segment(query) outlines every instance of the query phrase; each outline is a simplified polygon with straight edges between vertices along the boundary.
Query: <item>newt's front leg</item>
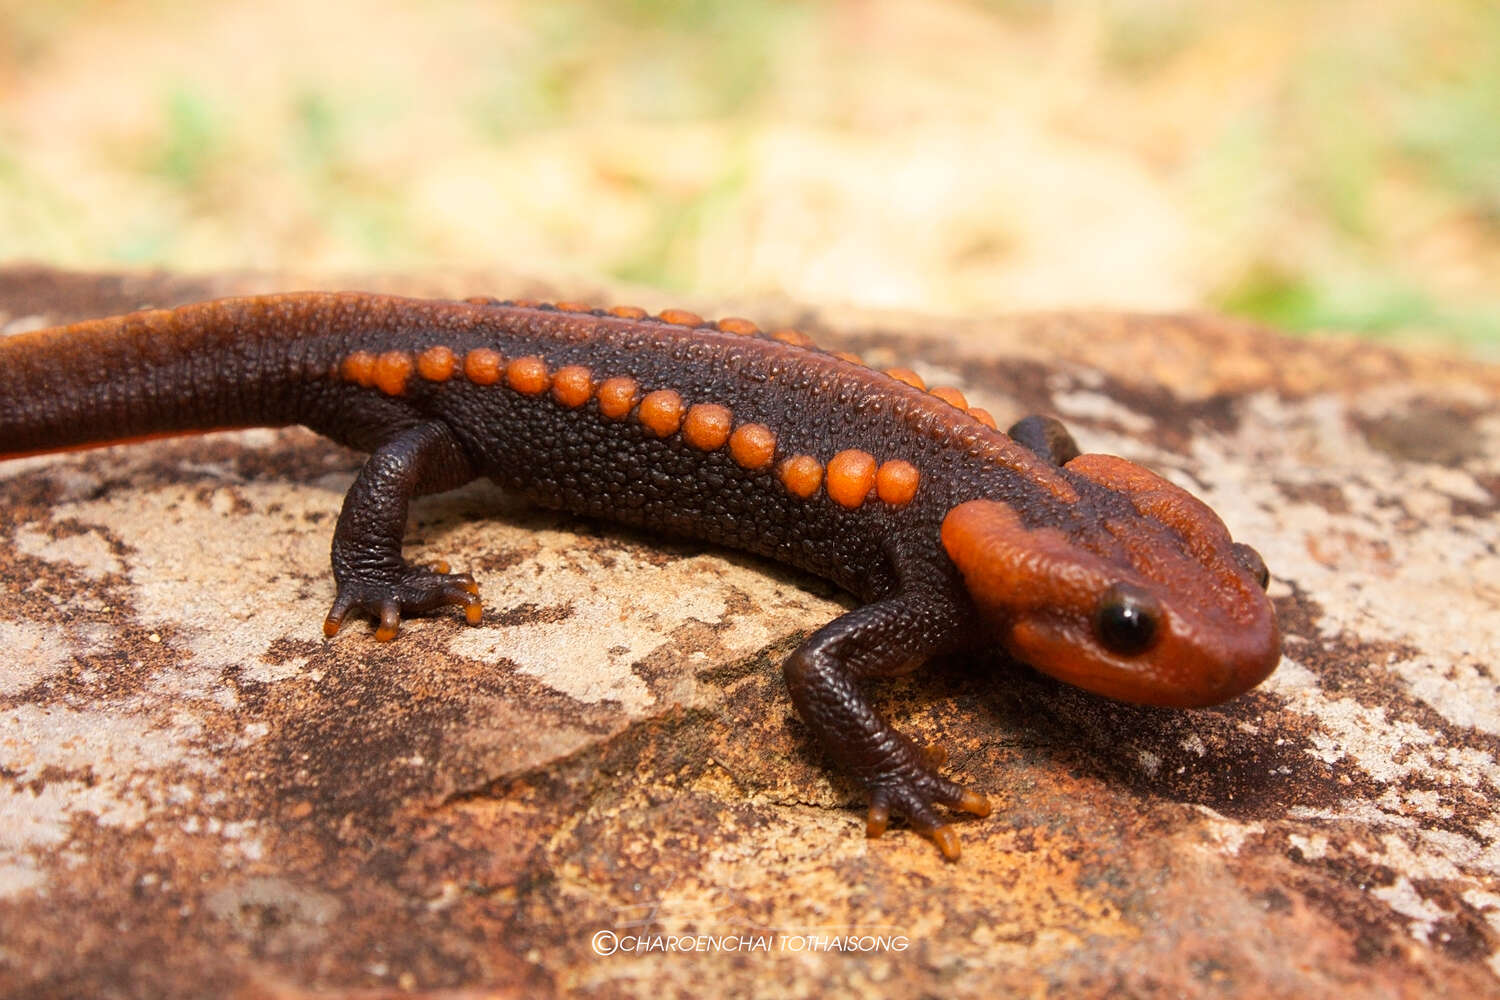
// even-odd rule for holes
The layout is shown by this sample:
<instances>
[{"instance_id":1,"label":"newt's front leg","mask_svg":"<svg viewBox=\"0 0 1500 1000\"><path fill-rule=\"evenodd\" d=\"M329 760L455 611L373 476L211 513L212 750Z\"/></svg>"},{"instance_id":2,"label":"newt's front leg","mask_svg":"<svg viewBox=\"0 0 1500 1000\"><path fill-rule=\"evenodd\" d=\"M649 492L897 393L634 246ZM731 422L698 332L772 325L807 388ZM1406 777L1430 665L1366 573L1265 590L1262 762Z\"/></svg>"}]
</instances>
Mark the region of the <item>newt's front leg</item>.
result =
<instances>
[{"instance_id":1,"label":"newt's front leg","mask_svg":"<svg viewBox=\"0 0 1500 1000\"><path fill-rule=\"evenodd\" d=\"M947 860L956 860L960 853L956 831L939 817L933 806L941 805L983 817L991 810L984 796L942 777L937 770L944 756L939 752L926 751L892 728L875 709L859 685L865 679L898 675L920 660L951 648L951 636L964 633L945 602L933 595L911 594L884 599L843 615L811 636L786 662L784 669L793 705L829 753L865 787L871 795L866 834L876 838L884 832L892 810L906 815L916 830L934 841Z\"/></svg>"},{"instance_id":2,"label":"newt's front leg","mask_svg":"<svg viewBox=\"0 0 1500 1000\"><path fill-rule=\"evenodd\" d=\"M1054 417L1034 413L1013 424L1006 432L1012 439L1023 445L1045 460L1057 466L1063 466L1082 452L1064 425Z\"/></svg>"},{"instance_id":3,"label":"newt's front leg","mask_svg":"<svg viewBox=\"0 0 1500 1000\"><path fill-rule=\"evenodd\" d=\"M474 467L446 425L433 421L406 428L382 444L371 454L345 498L332 542L332 565L338 593L323 626L327 636L336 634L350 610L364 613L378 620L376 638L383 641L396 637L402 614L419 614L450 605L461 605L470 624L478 624L483 611L476 584L469 574L448 574L446 564L433 568L411 566L401 554L409 504L412 497L451 490L475 478Z\"/></svg>"}]
</instances>

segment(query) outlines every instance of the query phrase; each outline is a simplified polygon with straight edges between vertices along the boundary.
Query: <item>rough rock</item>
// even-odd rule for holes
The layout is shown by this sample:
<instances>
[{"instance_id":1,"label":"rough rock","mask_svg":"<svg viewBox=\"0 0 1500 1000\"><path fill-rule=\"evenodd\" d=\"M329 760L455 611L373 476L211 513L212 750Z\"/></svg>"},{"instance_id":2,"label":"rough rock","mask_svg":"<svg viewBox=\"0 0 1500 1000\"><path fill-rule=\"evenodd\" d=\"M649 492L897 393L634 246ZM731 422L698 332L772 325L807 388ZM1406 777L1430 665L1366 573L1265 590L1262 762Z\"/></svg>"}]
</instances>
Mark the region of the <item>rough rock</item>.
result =
<instances>
[{"instance_id":1,"label":"rough rock","mask_svg":"<svg viewBox=\"0 0 1500 1000\"><path fill-rule=\"evenodd\" d=\"M774 988L785 995L1414 996L1500 992L1500 370L1350 342L1299 342L1222 318L1086 314L1006 317L958 324L767 305L750 314L803 325L821 340L955 384L1003 420L1038 410L1061 414L1085 447L1143 461L1197 492L1266 557L1286 638L1285 661L1263 687L1220 708L1186 712L1127 707L1065 688L999 656L943 662L880 690L880 704L909 734L947 746L950 770L997 802L989 819L962 821L963 858L953 865L903 827L867 842L858 790L829 771L784 697L778 661L848 601L823 583L758 560L528 508L483 484L417 504L410 551L470 568L481 581L488 613L477 629L452 616L408 622L399 641L378 645L361 625L325 641L328 534L360 458L295 428L172 440L0 464L0 992L9 995L385 995L419 990L474 995L693 996ZM247 290L356 284L281 277L119 277L0 271L0 331ZM380 287L417 293L546 293L493 279L487 285L385 280Z\"/></svg>"}]
</instances>

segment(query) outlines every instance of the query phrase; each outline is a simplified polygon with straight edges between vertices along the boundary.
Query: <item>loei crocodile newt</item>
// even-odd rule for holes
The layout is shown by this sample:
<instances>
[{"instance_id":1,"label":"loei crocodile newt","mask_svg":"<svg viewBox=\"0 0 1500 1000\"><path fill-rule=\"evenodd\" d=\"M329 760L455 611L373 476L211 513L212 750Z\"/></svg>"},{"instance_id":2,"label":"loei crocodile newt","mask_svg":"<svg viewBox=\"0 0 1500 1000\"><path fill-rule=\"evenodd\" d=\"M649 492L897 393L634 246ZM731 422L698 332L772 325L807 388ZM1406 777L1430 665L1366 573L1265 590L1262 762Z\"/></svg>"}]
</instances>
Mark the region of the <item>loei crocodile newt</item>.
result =
<instances>
[{"instance_id":1,"label":"loei crocodile newt","mask_svg":"<svg viewBox=\"0 0 1500 1000\"><path fill-rule=\"evenodd\" d=\"M79 323L0 338L0 459L213 429L300 424L370 455L344 499L331 544L336 595L323 627L331 638L351 613L375 619L377 640L394 639L401 619L455 605L475 625L483 613L471 576L407 563L401 550L410 500L487 477L544 505L753 552L828 578L862 603L815 632L785 661L784 674L794 706L826 752L869 793L868 835L879 836L898 813L954 860L958 835L939 807L986 816L988 801L940 774L941 758L891 728L864 693L864 683L906 671L935 655L991 646L1066 682L1116 699L1165 706L1203 706L1231 698L1264 680L1279 661L1280 641L1263 560L1202 503L1169 481L1119 457L1081 453L1064 426L1048 416L1027 416L1004 432L953 388L927 388L910 369L875 370L852 355L819 350L798 330L763 331L745 319L706 321L692 313L498 300L429 301L359 293L295 293L223 300Z\"/></svg>"}]
</instances>

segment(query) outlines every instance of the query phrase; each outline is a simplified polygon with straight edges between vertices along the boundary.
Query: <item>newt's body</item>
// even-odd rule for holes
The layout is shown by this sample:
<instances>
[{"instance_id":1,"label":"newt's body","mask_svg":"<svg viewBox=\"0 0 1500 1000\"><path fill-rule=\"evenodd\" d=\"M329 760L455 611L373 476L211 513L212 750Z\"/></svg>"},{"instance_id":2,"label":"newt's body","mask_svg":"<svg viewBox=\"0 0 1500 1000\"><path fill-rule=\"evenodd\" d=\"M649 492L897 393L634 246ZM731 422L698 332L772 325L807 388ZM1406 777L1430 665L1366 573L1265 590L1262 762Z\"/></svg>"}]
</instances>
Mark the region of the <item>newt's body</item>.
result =
<instances>
[{"instance_id":1,"label":"newt's body","mask_svg":"<svg viewBox=\"0 0 1500 1000\"><path fill-rule=\"evenodd\" d=\"M1209 508L1151 472L1111 456L1081 455L1058 423L1033 416L1003 434L952 390L926 391L910 372L887 374L812 348L792 330L764 335L746 320L704 322L694 315L514 303L421 301L362 294L310 293L229 300L90 322L0 339L0 458L213 428L301 424L372 455L346 497L331 547L337 594L324 628L331 636L351 610L377 618L379 639L395 637L401 615L457 604L477 624L481 606L471 577L407 565L401 553L408 501L486 476L543 504L753 551L829 578L865 602L809 637L784 667L793 702L828 751L870 791L872 835L896 809L954 858L958 842L934 805L985 814L986 800L938 775L936 761L887 725L862 693L861 681L902 671L935 654L994 644L1071 684L1131 701L1180 706L1211 704L1242 692L1267 677L1279 658L1279 638L1259 556L1235 542Z\"/></svg>"}]
</instances>

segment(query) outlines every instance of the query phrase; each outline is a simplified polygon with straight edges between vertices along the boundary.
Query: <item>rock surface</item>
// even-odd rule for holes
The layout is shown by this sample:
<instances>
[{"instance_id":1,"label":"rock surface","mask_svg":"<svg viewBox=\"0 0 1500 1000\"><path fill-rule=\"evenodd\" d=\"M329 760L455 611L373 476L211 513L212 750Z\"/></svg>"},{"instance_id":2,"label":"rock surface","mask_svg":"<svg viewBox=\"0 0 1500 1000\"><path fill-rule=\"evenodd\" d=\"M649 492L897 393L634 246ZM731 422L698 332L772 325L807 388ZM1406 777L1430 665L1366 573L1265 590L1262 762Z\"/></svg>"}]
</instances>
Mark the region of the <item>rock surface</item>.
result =
<instances>
[{"instance_id":1,"label":"rock surface","mask_svg":"<svg viewBox=\"0 0 1500 1000\"><path fill-rule=\"evenodd\" d=\"M400 641L378 645L360 624L327 642L318 628L333 592L325 561L333 517L361 459L300 430L252 431L15 461L0 472L0 994L297 996L325 992L689 996L768 987L789 996L864 995L1416 996L1500 991L1500 370L1351 343L1303 343L1213 318L1098 315L1013 317L938 329L929 320L677 303L795 323L877 362L905 361L1005 419L1040 410L1061 414L1085 448L1139 459L1195 490L1268 560L1287 656L1266 685L1220 709L1180 712L1127 707L1070 690L1000 658L940 663L880 690L880 704L908 733L949 747L949 769L996 801L992 817L962 822L963 859L951 865L905 828L866 842L858 790L827 770L782 692L779 659L847 601L824 584L757 560L527 508L482 484L417 505L409 553L473 570L488 609L478 629L449 616L407 623ZM238 292L352 283L249 278L101 277L0 270L0 331ZM546 290L488 283L383 282L418 295Z\"/></svg>"}]
</instances>

